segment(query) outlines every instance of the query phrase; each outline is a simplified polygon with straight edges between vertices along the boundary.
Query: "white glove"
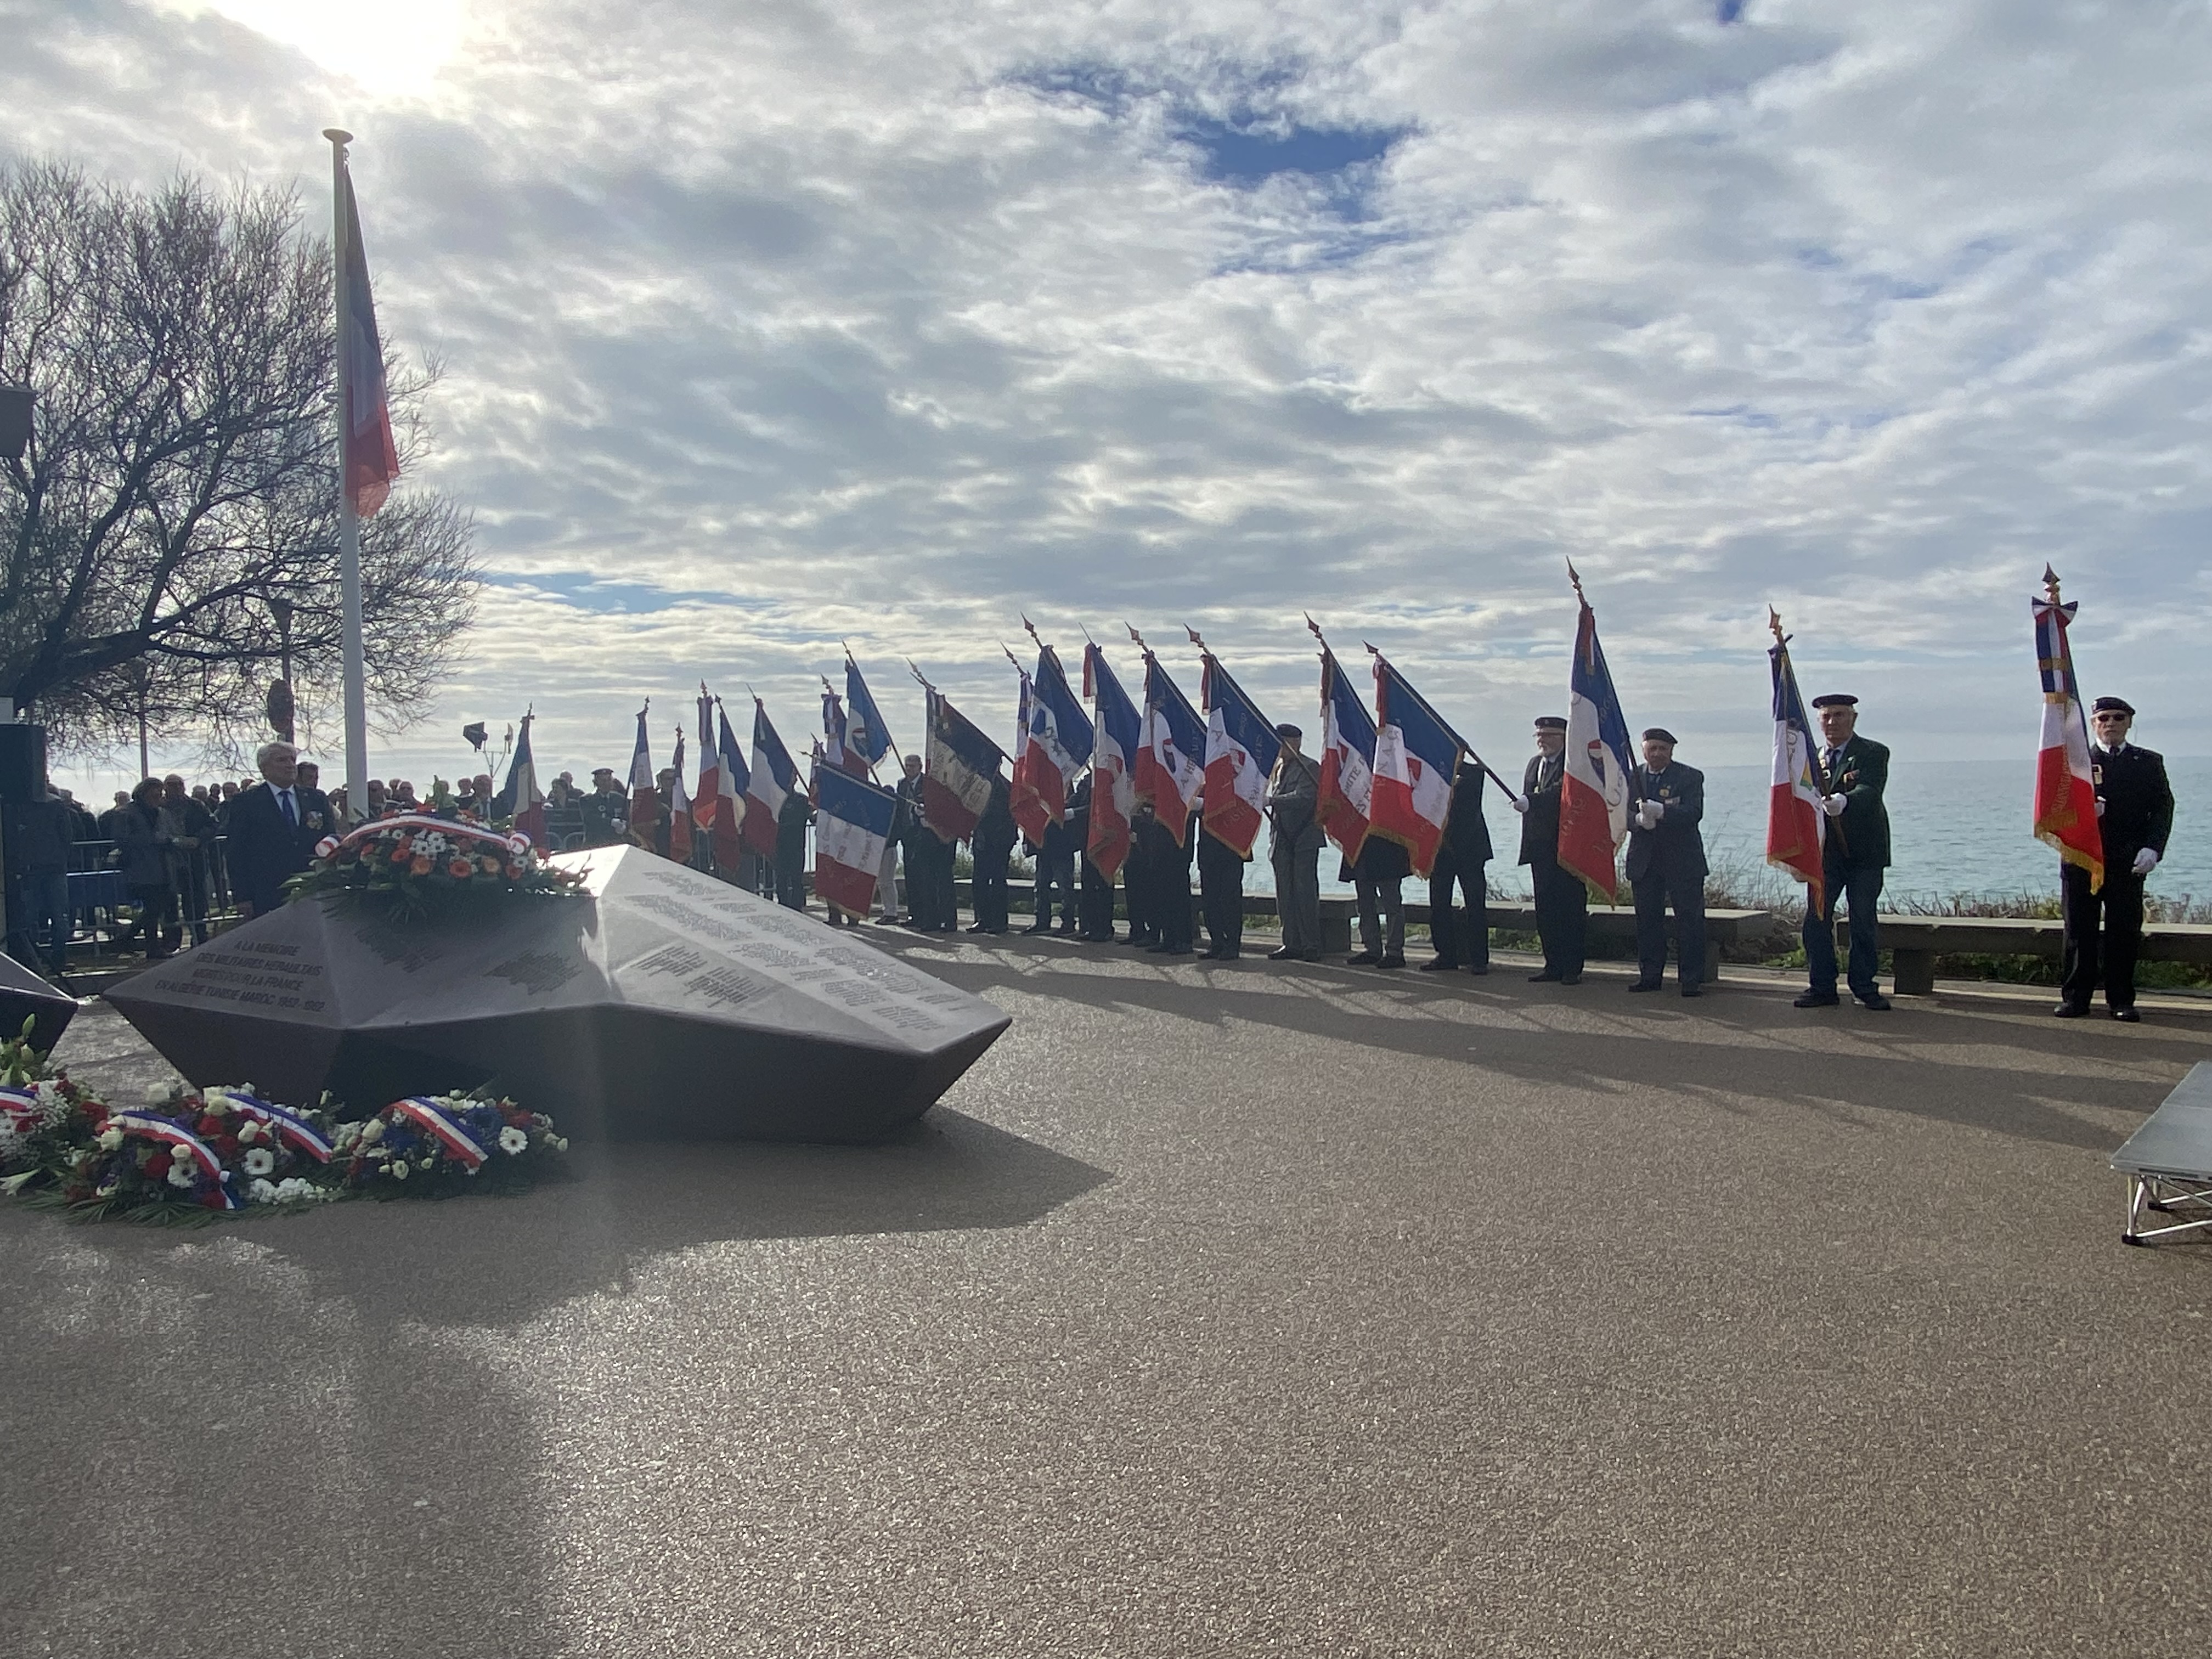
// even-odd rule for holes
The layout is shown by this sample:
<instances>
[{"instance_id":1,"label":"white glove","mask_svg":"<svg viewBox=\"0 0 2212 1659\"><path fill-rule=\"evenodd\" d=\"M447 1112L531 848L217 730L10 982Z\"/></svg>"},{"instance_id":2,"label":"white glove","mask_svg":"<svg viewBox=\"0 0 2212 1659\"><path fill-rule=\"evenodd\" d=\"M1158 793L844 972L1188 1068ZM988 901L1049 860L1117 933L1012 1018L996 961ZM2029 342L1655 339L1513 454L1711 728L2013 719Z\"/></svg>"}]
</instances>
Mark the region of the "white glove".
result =
<instances>
[{"instance_id":1,"label":"white glove","mask_svg":"<svg viewBox=\"0 0 2212 1659\"><path fill-rule=\"evenodd\" d=\"M1654 827L1662 819L1665 809L1663 803L1656 801L1645 801L1644 810L1648 817L1647 829Z\"/></svg>"},{"instance_id":2,"label":"white glove","mask_svg":"<svg viewBox=\"0 0 2212 1659\"><path fill-rule=\"evenodd\" d=\"M2106 802L2100 798L2095 803L2095 815L2100 818L2106 814Z\"/></svg>"},{"instance_id":3,"label":"white glove","mask_svg":"<svg viewBox=\"0 0 2212 1659\"><path fill-rule=\"evenodd\" d=\"M2132 867L2133 873L2138 876L2146 876L2153 872L2160 860L2160 855L2154 849L2145 848L2139 850L2134 860Z\"/></svg>"},{"instance_id":4,"label":"white glove","mask_svg":"<svg viewBox=\"0 0 2212 1659\"><path fill-rule=\"evenodd\" d=\"M1838 817L1843 815L1848 805L1846 798L1839 793L1829 795L1824 799L1823 808L1829 817Z\"/></svg>"},{"instance_id":5,"label":"white glove","mask_svg":"<svg viewBox=\"0 0 2212 1659\"><path fill-rule=\"evenodd\" d=\"M1511 803L1513 811L1517 814L1525 815L1529 809L1528 803L1525 798L1515 798Z\"/></svg>"}]
</instances>

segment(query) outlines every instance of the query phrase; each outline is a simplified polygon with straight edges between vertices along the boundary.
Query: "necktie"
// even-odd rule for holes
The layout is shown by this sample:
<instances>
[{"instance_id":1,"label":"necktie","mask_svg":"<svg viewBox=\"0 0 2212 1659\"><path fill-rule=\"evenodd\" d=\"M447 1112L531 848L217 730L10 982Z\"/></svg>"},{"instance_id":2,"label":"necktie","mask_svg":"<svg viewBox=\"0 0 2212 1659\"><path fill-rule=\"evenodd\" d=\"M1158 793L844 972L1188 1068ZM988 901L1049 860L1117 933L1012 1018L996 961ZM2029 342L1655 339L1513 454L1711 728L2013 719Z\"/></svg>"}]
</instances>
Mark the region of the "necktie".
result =
<instances>
[{"instance_id":1,"label":"necktie","mask_svg":"<svg viewBox=\"0 0 2212 1659\"><path fill-rule=\"evenodd\" d=\"M292 792L287 789L277 792L288 827L297 829L298 823Z\"/></svg>"}]
</instances>

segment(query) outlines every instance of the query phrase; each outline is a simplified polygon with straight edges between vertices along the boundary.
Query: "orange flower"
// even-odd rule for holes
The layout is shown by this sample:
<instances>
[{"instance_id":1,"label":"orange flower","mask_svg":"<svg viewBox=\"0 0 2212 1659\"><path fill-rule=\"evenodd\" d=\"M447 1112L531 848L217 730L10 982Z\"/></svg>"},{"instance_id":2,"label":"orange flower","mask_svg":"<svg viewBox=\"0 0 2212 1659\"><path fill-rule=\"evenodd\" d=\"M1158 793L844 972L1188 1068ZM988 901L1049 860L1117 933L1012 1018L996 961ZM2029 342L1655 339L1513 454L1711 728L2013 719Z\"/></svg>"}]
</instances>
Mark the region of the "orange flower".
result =
<instances>
[{"instance_id":1,"label":"orange flower","mask_svg":"<svg viewBox=\"0 0 2212 1659\"><path fill-rule=\"evenodd\" d=\"M458 858L450 860L447 866L447 875L457 879L465 879L474 873L474 866L471 861L464 858Z\"/></svg>"},{"instance_id":2,"label":"orange flower","mask_svg":"<svg viewBox=\"0 0 2212 1659\"><path fill-rule=\"evenodd\" d=\"M497 875L501 868L500 861L495 857L487 855L481 858L479 862L483 872L489 875Z\"/></svg>"},{"instance_id":3,"label":"orange flower","mask_svg":"<svg viewBox=\"0 0 2212 1659\"><path fill-rule=\"evenodd\" d=\"M426 855L416 855L412 859L410 867L415 875L428 875L433 868L432 860Z\"/></svg>"}]
</instances>

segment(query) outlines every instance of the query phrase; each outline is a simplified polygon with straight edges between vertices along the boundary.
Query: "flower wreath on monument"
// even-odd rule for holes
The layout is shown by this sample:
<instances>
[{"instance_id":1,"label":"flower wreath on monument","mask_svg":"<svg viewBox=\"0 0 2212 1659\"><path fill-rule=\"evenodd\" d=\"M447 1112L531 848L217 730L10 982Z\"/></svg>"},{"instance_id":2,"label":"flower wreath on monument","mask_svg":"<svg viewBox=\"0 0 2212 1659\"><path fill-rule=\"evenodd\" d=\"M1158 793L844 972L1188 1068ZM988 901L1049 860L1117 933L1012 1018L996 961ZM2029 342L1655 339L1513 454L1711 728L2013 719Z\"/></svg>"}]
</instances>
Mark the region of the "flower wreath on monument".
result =
<instances>
[{"instance_id":1,"label":"flower wreath on monument","mask_svg":"<svg viewBox=\"0 0 2212 1659\"><path fill-rule=\"evenodd\" d=\"M573 896L581 893L581 872L547 868L540 860L527 836L501 831L454 807L441 781L435 784L429 809L389 814L319 842L311 867L286 883L289 895L369 905L401 921L421 921L511 898Z\"/></svg>"},{"instance_id":2,"label":"flower wreath on monument","mask_svg":"<svg viewBox=\"0 0 2212 1659\"><path fill-rule=\"evenodd\" d=\"M544 1179L565 1176L566 1140L545 1115L525 1111L510 1099L461 1095L408 1097L361 1121L338 1121L327 1097L317 1108L285 1107L262 1098L249 1085L153 1091L140 1107L112 1107L70 1080L28 1044L29 1021L20 1036L0 1044L0 1191L82 1219L120 1219L198 1224L236 1212L284 1211L351 1197L449 1196L476 1191L518 1192Z\"/></svg>"}]
</instances>

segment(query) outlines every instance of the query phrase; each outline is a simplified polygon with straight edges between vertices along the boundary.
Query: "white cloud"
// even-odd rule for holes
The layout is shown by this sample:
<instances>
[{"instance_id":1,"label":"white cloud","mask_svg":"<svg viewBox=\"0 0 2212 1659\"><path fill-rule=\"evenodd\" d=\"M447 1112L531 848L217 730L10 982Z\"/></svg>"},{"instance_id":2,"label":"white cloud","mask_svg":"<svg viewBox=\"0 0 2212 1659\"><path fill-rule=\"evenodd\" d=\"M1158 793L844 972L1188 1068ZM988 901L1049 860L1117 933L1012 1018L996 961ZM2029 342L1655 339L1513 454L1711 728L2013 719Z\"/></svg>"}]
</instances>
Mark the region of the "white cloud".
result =
<instances>
[{"instance_id":1,"label":"white cloud","mask_svg":"<svg viewBox=\"0 0 2212 1659\"><path fill-rule=\"evenodd\" d=\"M758 685L795 741L849 637L908 741L907 654L994 726L1011 719L1011 676L997 650L1025 611L1066 649L1133 621L1158 642L1195 622L1262 702L1291 714L1311 700L1307 609L1345 646L1384 644L1479 742L1510 755L1532 714L1562 702L1572 613L1563 559L1583 569L1632 720L1664 720L1704 758L1754 759L1765 740L1765 605L1781 605L1808 679L1848 678L1905 753L2000 752L2033 727L2027 599L2046 558L2084 602L2078 649L2093 684L2125 684L2170 749L2203 749L2179 714L2206 698L2209 371L2202 9L1753 5L1725 27L1708 4L1015 6L478 4L429 47L434 73L404 88L361 70L339 37L226 3L222 18L103 3L39 21L0 89L0 141L150 179L175 167L299 179L320 211L323 125L350 125L383 318L399 341L445 361L431 480L476 507L500 586L434 731L538 705L549 758L619 758L641 696L673 711L696 680ZM1328 177L1222 178L1207 160L1225 125L1280 141L1319 131L1399 134L1382 157ZM394 752L419 772L446 749L426 736Z\"/></svg>"}]
</instances>

